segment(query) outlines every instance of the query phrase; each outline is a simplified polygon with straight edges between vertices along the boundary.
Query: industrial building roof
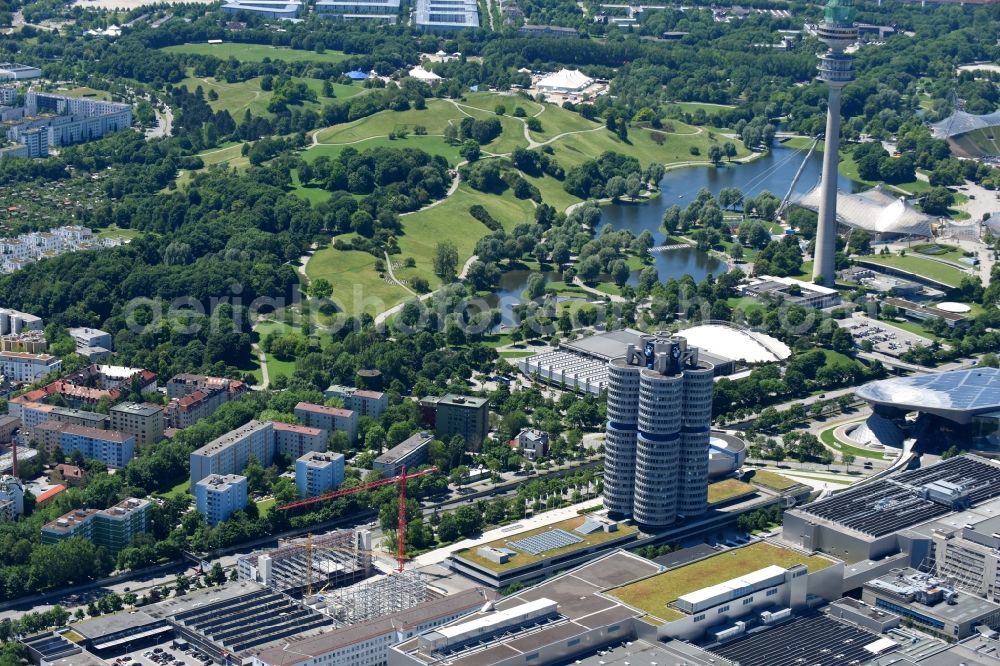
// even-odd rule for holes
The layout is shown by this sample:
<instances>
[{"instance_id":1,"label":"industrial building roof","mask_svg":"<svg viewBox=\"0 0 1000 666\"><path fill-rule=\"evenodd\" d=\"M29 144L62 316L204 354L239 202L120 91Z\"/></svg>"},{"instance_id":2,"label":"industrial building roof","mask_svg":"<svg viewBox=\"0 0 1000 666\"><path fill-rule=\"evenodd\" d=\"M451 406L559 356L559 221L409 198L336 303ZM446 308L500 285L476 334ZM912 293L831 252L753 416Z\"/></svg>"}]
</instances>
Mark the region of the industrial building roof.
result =
<instances>
[{"instance_id":1,"label":"industrial building roof","mask_svg":"<svg viewBox=\"0 0 1000 666\"><path fill-rule=\"evenodd\" d=\"M932 225L936 218L919 211L914 206L904 199L888 192L879 185L870 190L857 194L847 193L837 190L837 219L844 225L865 230L877 234L894 234L912 236L933 237ZM793 199L794 204L814 211L818 210L821 202L820 186L818 184L814 189Z\"/></svg>"},{"instance_id":2,"label":"industrial building roof","mask_svg":"<svg viewBox=\"0 0 1000 666\"><path fill-rule=\"evenodd\" d=\"M876 635L851 625L845 624L823 615L815 614L797 617L788 623L748 634L717 647L709 648L712 652L736 664L766 664L770 666L850 666L863 663L883 652L889 652L895 649L895 642L891 647Z\"/></svg>"},{"instance_id":3,"label":"industrial building roof","mask_svg":"<svg viewBox=\"0 0 1000 666\"><path fill-rule=\"evenodd\" d=\"M326 616L286 596L245 581L196 591L155 604L144 609L153 618L162 619L198 634L207 642L234 656L245 658L268 647L285 642L291 637L314 633L333 626L333 621Z\"/></svg>"},{"instance_id":4,"label":"industrial building roof","mask_svg":"<svg viewBox=\"0 0 1000 666\"><path fill-rule=\"evenodd\" d=\"M827 498L796 509L812 520L818 519L825 520L873 537L879 537L926 522L952 512L953 507L922 496L921 486L940 481L962 484L968 489L968 501L973 505L1000 495L1000 466L977 456L964 455L948 459L933 465L849 489Z\"/></svg>"},{"instance_id":5,"label":"industrial building roof","mask_svg":"<svg viewBox=\"0 0 1000 666\"><path fill-rule=\"evenodd\" d=\"M995 613L1000 612L1000 605L969 593L959 592L949 601L944 601L931 605L910 601L909 605L922 614L940 618L950 622L960 624ZM876 593L884 593L897 599L902 599L921 590L932 592L944 586L943 582L929 575L910 568L902 568L869 581L864 586Z\"/></svg>"},{"instance_id":6,"label":"industrial building roof","mask_svg":"<svg viewBox=\"0 0 1000 666\"><path fill-rule=\"evenodd\" d=\"M406 632L438 619L479 608L494 597L494 593L481 588L475 588L431 600L408 609L379 619L329 631L304 639L290 642L287 646L270 648L259 653L256 658L265 664L276 666L290 666L307 661L311 658L324 655L341 648L395 631Z\"/></svg>"},{"instance_id":7,"label":"industrial building roof","mask_svg":"<svg viewBox=\"0 0 1000 666\"><path fill-rule=\"evenodd\" d=\"M393 648L428 665L446 663L450 666L487 666L520 653L527 654L553 644L566 642L576 636L586 635L598 628L627 621L639 615L636 611L609 597L599 594L602 590L659 572L662 568L643 558L623 551L616 551L549 579L542 583L507 596L495 603L495 611L505 611L543 598L556 602L560 620L539 626L534 624L529 631L520 631L511 627L502 639L494 639L450 652L444 660L440 654L423 651L416 637ZM482 611L457 622L463 623L489 616L493 611Z\"/></svg>"}]
</instances>

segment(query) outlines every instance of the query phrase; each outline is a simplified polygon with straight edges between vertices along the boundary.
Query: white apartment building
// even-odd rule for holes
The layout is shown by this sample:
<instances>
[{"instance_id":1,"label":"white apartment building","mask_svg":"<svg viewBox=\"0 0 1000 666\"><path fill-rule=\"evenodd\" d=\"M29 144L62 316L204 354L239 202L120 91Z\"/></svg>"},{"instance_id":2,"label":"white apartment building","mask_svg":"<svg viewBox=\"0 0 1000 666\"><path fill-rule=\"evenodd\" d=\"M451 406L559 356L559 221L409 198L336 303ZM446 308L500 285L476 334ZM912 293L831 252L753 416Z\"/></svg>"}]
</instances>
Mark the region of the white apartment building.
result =
<instances>
[{"instance_id":1,"label":"white apartment building","mask_svg":"<svg viewBox=\"0 0 1000 666\"><path fill-rule=\"evenodd\" d=\"M56 357L48 354L34 354L23 352L0 352L0 373L10 381L21 383L28 383L33 382L51 372L61 371L62 361Z\"/></svg>"}]
</instances>

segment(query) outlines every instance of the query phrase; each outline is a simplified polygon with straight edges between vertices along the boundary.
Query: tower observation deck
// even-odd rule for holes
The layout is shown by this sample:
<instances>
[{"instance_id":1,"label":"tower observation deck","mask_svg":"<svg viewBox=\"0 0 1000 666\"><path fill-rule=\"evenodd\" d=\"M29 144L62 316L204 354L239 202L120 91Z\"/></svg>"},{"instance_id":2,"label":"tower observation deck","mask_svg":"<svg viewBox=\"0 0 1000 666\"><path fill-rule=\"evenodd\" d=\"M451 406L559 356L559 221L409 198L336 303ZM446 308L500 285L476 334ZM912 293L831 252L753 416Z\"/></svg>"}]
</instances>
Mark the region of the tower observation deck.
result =
<instances>
[{"instance_id":1,"label":"tower observation deck","mask_svg":"<svg viewBox=\"0 0 1000 666\"><path fill-rule=\"evenodd\" d=\"M854 80L853 58L844 51L857 40L858 31L854 23L855 11L852 0L828 0L824 12L824 17L817 30L817 37L828 47L828 51L819 56L818 78L828 84L828 112L827 117L819 215L813 277L815 282L832 287L835 281L835 254L837 227L837 181L842 87Z\"/></svg>"}]
</instances>

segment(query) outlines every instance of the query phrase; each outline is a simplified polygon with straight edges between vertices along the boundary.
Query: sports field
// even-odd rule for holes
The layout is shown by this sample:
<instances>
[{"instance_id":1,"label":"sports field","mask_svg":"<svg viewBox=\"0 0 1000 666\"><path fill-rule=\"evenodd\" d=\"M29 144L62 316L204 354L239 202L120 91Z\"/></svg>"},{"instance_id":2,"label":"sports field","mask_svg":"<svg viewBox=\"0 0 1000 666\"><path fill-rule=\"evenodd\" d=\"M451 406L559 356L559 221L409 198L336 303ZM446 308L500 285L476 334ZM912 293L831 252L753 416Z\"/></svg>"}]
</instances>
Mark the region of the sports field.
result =
<instances>
[{"instance_id":1,"label":"sports field","mask_svg":"<svg viewBox=\"0 0 1000 666\"><path fill-rule=\"evenodd\" d=\"M347 58L347 54L339 51L327 50L322 53L266 45L225 42L220 44L194 43L165 47L161 49L167 52L185 54L210 55L223 59L235 58L236 60L248 62L261 62L266 59L290 62L300 62L305 61L325 63L335 63L340 62Z\"/></svg>"}]
</instances>

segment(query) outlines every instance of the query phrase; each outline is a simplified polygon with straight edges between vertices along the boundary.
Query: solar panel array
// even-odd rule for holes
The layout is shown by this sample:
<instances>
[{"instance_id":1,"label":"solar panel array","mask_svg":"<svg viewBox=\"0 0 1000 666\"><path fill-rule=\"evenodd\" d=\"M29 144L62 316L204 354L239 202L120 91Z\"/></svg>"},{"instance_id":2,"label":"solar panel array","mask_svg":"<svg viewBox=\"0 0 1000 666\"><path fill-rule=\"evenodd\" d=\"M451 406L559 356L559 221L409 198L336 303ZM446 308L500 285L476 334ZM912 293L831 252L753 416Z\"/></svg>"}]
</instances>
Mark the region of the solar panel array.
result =
<instances>
[{"instance_id":1,"label":"solar panel array","mask_svg":"<svg viewBox=\"0 0 1000 666\"><path fill-rule=\"evenodd\" d=\"M948 506L920 497L916 488L935 481L947 481L962 485L969 489L968 497L972 505L1000 495L1000 467L966 456L958 456L925 468L909 471L895 476L890 480L880 480L802 507L802 512L820 517L871 536L878 537L926 522L951 511Z\"/></svg>"},{"instance_id":2,"label":"solar panel array","mask_svg":"<svg viewBox=\"0 0 1000 666\"><path fill-rule=\"evenodd\" d=\"M963 370L884 380L863 386L857 391L860 397L901 403L901 404L962 411L1000 408L1000 370L993 368L976 368L969 370Z\"/></svg>"},{"instance_id":3,"label":"solar panel array","mask_svg":"<svg viewBox=\"0 0 1000 666\"><path fill-rule=\"evenodd\" d=\"M813 615L797 618L790 622L773 628L749 634L711 650L712 652L741 666L846 666L865 663L873 657L864 647L878 640L878 636L863 630L841 623L822 615Z\"/></svg>"},{"instance_id":4,"label":"solar panel array","mask_svg":"<svg viewBox=\"0 0 1000 666\"><path fill-rule=\"evenodd\" d=\"M548 551L563 548L583 541L583 539L561 529L556 528L546 532L518 540L508 541L509 545L536 556Z\"/></svg>"}]
</instances>

